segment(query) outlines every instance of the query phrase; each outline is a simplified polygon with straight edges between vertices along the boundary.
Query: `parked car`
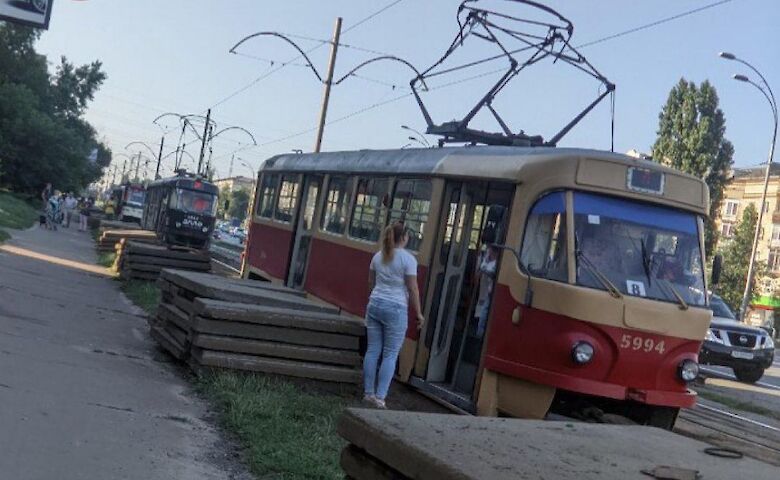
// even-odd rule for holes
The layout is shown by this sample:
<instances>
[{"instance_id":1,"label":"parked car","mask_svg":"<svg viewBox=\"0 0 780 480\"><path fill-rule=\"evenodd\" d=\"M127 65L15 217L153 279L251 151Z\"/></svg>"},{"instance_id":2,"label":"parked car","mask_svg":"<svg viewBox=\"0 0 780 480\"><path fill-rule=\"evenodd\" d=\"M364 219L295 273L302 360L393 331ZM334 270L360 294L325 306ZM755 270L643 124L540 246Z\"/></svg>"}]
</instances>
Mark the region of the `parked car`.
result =
<instances>
[{"instance_id":1,"label":"parked car","mask_svg":"<svg viewBox=\"0 0 780 480\"><path fill-rule=\"evenodd\" d=\"M713 319L699 354L699 363L730 367L739 381L750 383L756 382L762 377L765 370L772 365L775 351L775 345L770 335L763 329L747 325L736 320L735 316L722 299L716 295L712 295L709 307L713 310Z\"/></svg>"}]
</instances>

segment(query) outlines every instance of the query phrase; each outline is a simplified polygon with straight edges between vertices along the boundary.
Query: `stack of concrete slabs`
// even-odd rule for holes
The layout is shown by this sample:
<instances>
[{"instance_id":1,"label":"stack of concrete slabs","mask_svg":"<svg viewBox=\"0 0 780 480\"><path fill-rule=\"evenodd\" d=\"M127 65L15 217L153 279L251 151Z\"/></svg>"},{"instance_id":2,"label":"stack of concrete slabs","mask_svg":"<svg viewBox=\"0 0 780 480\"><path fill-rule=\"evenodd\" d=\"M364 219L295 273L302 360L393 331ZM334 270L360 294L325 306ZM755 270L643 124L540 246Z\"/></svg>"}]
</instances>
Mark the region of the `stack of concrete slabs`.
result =
<instances>
[{"instance_id":1,"label":"stack of concrete slabs","mask_svg":"<svg viewBox=\"0 0 780 480\"><path fill-rule=\"evenodd\" d=\"M365 331L362 321L340 315L337 308L307 300L303 292L266 282L228 278L195 272L164 269L158 281L162 291L162 301L152 325L152 335L177 358L187 359L196 372L206 367L238 369L342 383L358 383L361 377L359 348Z\"/></svg>"},{"instance_id":2,"label":"stack of concrete slabs","mask_svg":"<svg viewBox=\"0 0 780 480\"><path fill-rule=\"evenodd\" d=\"M137 279L153 281L157 279L162 269L171 268L204 272L211 271L211 259L208 251L138 242L133 240L123 240L117 246L117 257L115 266L122 279Z\"/></svg>"},{"instance_id":3,"label":"stack of concrete slabs","mask_svg":"<svg viewBox=\"0 0 780 480\"><path fill-rule=\"evenodd\" d=\"M559 480L588 480L657 478L719 480L749 479L754 480L778 480L780 471L777 467L749 458L725 458L705 452L713 446L664 430L643 426L612 425L557 421L542 421L379 410L348 409L339 420L336 431L349 443L342 452L341 465L348 478L359 480L377 479L476 480L554 479Z\"/></svg>"}]
</instances>

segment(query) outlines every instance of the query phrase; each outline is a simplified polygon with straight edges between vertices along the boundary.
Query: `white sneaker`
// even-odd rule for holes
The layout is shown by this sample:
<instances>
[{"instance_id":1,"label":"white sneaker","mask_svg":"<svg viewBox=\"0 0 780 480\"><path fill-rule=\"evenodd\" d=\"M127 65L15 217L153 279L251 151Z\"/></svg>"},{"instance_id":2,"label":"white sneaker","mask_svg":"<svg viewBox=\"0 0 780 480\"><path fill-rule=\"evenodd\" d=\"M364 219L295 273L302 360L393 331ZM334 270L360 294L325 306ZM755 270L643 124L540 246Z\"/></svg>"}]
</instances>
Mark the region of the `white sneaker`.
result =
<instances>
[{"instance_id":1,"label":"white sneaker","mask_svg":"<svg viewBox=\"0 0 780 480\"><path fill-rule=\"evenodd\" d=\"M387 409L387 407L385 401L376 397L374 397L373 400L374 405L379 409Z\"/></svg>"}]
</instances>

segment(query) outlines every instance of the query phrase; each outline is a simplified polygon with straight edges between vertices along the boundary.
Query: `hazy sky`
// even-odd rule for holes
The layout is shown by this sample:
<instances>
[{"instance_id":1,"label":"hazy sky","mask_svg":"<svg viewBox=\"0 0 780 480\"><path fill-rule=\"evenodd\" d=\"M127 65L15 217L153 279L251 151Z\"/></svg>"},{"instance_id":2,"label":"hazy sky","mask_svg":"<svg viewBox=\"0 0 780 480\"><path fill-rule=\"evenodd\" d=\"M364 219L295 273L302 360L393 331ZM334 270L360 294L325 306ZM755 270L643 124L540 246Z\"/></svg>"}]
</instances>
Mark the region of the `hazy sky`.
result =
<instances>
[{"instance_id":1,"label":"hazy sky","mask_svg":"<svg viewBox=\"0 0 780 480\"><path fill-rule=\"evenodd\" d=\"M246 149L249 139L238 132L225 133L214 141L214 162L220 176L226 176L232 151L255 168L269 156L294 149L312 150L323 87L307 68L293 64L260 80L227 101L222 100L276 67L251 56L286 62L297 53L281 40L266 38L252 40L240 47L241 56L227 53L231 46L248 34L270 30L322 40L331 37L335 18L342 16L344 33L336 67L336 77L375 54L360 49L393 53L424 69L441 56L456 32L456 0L403 0L371 19L347 31L351 26L394 1L388 0L221 0L55 0L49 30L43 34L38 47L54 61L62 54L78 64L100 59L108 78L86 115L116 153L125 152L125 144L139 139L157 149L162 131L151 121L163 112L200 113L217 104L212 113L221 128L236 124L253 132L260 146ZM780 2L769 0L734 0L683 18L581 49L590 62L617 86L615 150L623 152L632 148L648 152L654 140L660 110L670 89L681 77L698 82L707 79L716 86L727 121L727 137L736 145L735 164L743 166L765 162L771 131L769 108L756 89L730 79L731 73L751 73L715 56L719 50L729 50L759 67L774 87L780 80L780 43L774 33L780 14ZM326 128L322 150L399 147L408 142L402 123L423 130L425 123L413 98L407 95L410 71L398 64L379 62L333 88L328 121L338 120ZM522 73L495 103L514 129L550 136L598 94L599 82L562 65L547 64ZM579 45L715 2L711 0L615 1L610 0L550 1L544 2L574 22L573 45ZM485 77L432 91L425 96L435 121L452 120L470 106L467 100L480 95L500 72ZM610 149L610 104L606 100L562 141L559 145ZM431 87L498 69L506 63L499 61L431 81ZM311 53L312 61L323 73L327 62L327 45ZM176 146L178 130L166 134L166 153ZM492 1L507 12L524 12L510 2ZM483 119L474 126L498 132L499 127ZM296 39L304 50L321 44L315 41ZM486 56L495 53L494 48L483 43L477 50ZM249 169L236 164L234 174L249 174ZM197 144L187 150L197 157ZM165 125L176 127L170 116ZM390 101L359 114L365 108Z\"/></svg>"}]
</instances>

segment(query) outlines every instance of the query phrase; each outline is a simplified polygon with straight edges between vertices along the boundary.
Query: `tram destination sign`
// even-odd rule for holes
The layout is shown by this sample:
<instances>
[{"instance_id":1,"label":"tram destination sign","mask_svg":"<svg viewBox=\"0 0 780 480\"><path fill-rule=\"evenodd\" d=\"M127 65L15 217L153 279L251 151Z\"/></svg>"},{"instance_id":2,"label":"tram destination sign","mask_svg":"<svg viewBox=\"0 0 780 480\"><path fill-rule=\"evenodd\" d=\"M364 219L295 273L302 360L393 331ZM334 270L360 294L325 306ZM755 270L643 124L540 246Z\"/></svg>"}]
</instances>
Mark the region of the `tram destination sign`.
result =
<instances>
[{"instance_id":1,"label":"tram destination sign","mask_svg":"<svg viewBox=\"0 0 780 480\"><path fill-rule=\"evenodd\" d=\"M633 167L629 167L627 174L627 189L647 193L662 195L664 191L664 173L656 170Z\"/></svg>"},{"instance_id":2,"label":"tram destination sign","mask_svg":"<svg viewBox=\"0 0 780 480\"><path fill-rule=\"evenodd\" d=\"M23 24L29 26L42 29L48 29L53 0L0 0L0 20Z\"/></svg>"}]
</instances>

